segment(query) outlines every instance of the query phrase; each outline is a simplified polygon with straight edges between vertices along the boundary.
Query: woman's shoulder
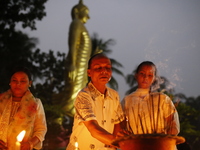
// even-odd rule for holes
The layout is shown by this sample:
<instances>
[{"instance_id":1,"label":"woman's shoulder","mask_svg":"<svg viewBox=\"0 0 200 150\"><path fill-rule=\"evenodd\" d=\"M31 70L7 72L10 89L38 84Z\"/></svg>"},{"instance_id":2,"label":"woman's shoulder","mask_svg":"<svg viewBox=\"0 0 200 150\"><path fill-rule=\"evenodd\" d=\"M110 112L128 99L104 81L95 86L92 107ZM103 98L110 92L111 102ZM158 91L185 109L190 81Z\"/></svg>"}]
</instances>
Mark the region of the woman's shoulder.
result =
<instances>
[{"instance_id":1,"label":"woman's shoulder","mask_svg":"<svg viewBox=\"0 0 200 150\"><path fill-rule=\"evenodd\" d=\"M169 96L163 92L154 92L150 94L156 95L167 96Z\"/></svg>"},{"instance_id":2,"label":"woman's shoulder","mask_svg":"<svg viewBox=\"0 0 200 150\"><path fill-rule=\"evenodd\" d=\"M150 94L154 95L154 97L157 97L161 100L163 100L167 102L167 101L171 101L170 95L169 97L167 94L166 94L162 92L155 92Z\"/></svg>"},{"instance_id":3,"label":"woman's shoulder","mask_svg":"<svg viewBox=\"0 0 200 150\"><path fill-rule=\"evenodd\" d=\"M42 101L41 100L41 99L36 97L35 98L35 99L37 103Z\"/></svg>"},{"instance_id":4,"label":"woman's shoulder","mask_svg":"<svg viewBox=\"0 0 200 150\"><path fill-rule=\"evenodd\" d=\"M141 93L136 90L127 95L127 97L132 97L140 95Z\"/></svg>"},{"instance_id":5,"label":"woman's shoulder","mask_svg":"<svg viewBox=\"0 0 200 150\"><path fill-rule=\"evenodd\" d=\"M133 92L127 95L125 95L124 100L125 100L134 99L132 98L137 97L137 94L135 92Z\"/></svg>"}]
</instances>

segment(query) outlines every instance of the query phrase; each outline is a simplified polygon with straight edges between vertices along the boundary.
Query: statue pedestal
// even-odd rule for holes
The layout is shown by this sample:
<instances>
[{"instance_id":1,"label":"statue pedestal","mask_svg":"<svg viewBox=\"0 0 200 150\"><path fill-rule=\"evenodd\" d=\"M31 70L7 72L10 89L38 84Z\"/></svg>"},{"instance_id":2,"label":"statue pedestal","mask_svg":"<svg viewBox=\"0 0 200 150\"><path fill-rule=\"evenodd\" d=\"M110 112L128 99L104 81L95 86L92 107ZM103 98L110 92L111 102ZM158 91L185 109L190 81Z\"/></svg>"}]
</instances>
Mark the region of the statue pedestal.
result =
<instances>
[{"instance_id":1,"label":"statue pedestal","mask_svg":"<svg viewBox=\"0 0 200 150\"><path fill-rule=\"evenodd\" d=\"M183 137L163 134L143 134L139 135L131 135L119 138L115 140L112 144L116 146L120 147L121 150L174 150L176 145L184 142L185 140Z\"/></svg>"}]
</instances>

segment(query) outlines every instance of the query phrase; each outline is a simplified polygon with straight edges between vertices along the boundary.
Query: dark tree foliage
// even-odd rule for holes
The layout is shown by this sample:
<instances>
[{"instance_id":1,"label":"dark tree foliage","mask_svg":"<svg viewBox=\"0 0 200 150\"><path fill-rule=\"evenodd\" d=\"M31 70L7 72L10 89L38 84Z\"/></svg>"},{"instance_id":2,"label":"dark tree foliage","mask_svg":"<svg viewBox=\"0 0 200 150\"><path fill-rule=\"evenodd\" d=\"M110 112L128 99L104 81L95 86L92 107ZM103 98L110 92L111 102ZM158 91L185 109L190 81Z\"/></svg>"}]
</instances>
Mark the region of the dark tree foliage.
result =
<instances>
[{"instance_id":1,"label":"dark tree foliage","mask_svg":"<svg viewBox=\"0 0 200 150\"><path fill-rule=\"evenodd\" d=\"M52 50L49 51L49 53L42 52L42 53L38 50L34 53L35 63L39 64L38 67L42 76L36 80L36 83L33 90L34 94L41 98L45 104L53 105L54 104L53 99L53 95L58 93L63 90L64 86L64 71L65 65L64 67L65 61L65 54L63 53L57 52L56 56Z\"/></svg>"},{"instance_id":2,"label":"dark tree foliage","mask_svg":"<svg viewBox=\"0 0 200 150\"><path fill-rule=\"evenodd\" d=\"M48 1L46 0L0 0L0 27L1 31L6 30L4 29L9 29L13 30L18 23L22 23L22 27L24 28L29 27L33 30L37 29L36 28L36 20L42 20L43 17L46 16L45 8L44 4Z\"/></svg>"},{"instance_id":3,"label":"dark tree foliage","mask_svg":"<svg viewBox=\"0 0 200 150\"><path fill-rule=\"evenodd\" d=\"M37 43L37 39L35 38L31 38L19 31L15 31L15 26L20 23L21 23L23 28L29 27L29 28L33 30L36 29L36 20L41 20L46 14L44 4L45 4L47 0L25 0L27 1L19 0L0 0L0 62L1 66L0 71L0 77L1 75L0 82L1 86L0 88L0 92L5 91L8 87L10 71L16 66L23 65L27 66L29 68L34 71L34 75L38 75L39 76L41 75L38 70L37 66L32 62L34 62L34 58L32 54L34 49L35 49Z\"/></svg>"},{"instance_id":4,"label":"dark tree foliage","mask_svg":"<svg viewBox=\"0 0 200 150\"><path fill-rule=\"evenodd\" d=\"M9 84L8 86L11 71L17 66L25 66L33 70L34 75L41 75L35 64L33 64L34 60L33 54L33 50L35 47L37 43L37 40L34 38L30 38L26 35L19 31L20 32L12 32L12 36L10 37L9 37L5 35L3 39L4 39L4 46L2 47L0 47L0 65L1 63L0 72L0 77L1 75L0 82L1 86L0 87L0 92L2 92L9 88Z\"/></svg>"},{"instance_id":5,"label":"dark tree foliage","mask_svg":"<svg viewBox=\"0 0 200 150\"><path fill-rule=\"evenodd\" d=\"M191 97L187 98L184 94L180 93L175 95L185 102L179 102L181 103L177 106L177 110L179 114L180 124L181 129L180 130L180 135L186 138L187 142L191 148L193 150L198 150L200 146L200 96L196 97L198 98Z\"/></svg>"}]
</instances>

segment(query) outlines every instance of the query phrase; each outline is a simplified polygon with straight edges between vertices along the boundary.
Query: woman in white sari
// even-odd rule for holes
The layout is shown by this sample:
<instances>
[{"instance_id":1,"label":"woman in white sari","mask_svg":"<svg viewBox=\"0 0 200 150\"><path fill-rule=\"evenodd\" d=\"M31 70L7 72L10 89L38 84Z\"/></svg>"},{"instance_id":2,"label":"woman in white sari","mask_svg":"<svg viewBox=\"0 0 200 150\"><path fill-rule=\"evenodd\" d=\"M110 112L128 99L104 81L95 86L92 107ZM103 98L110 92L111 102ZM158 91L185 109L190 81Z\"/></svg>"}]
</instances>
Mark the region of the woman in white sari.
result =
<instances>
[{"instance_id":1,"label":"woman in white sari","mask_svg":"<svg viewBox=\"0 0 200 150\"><path fill-rule=\"evenodd\" d=\"M144 61L137 67L136 72L134 76L137 82L138 86L136 90L127 96L123 99L122 104L127 119L129 124L129 130L136 134L162 134L177 135L180 130L179 120L177 111L171 99L165 94L161 92L155 92L155 90L158 86L159 77L157 75L157 71L156 67L153 62L148 61Z\"/></svg>"},{"instance_id":2,"label":"woman in white sari","mask_svg":"<svg viewBox=\"0 0 200 150\"><path fill-rule=\"evenodd\" d=\"M16 148L17 137L21 131L25 130L26 132L24 137L20 145L20 150L24 150L41 149L43 140L47 130L46 121L45 115L42 103L41 103L40 99L34 97L29 89L32 83L30 71L26 68L22 67L17 67L14 71L11 77L10 82L10 89L4 93L0 94L0 149L15 150Z\"/></svg>"}]
</instances>

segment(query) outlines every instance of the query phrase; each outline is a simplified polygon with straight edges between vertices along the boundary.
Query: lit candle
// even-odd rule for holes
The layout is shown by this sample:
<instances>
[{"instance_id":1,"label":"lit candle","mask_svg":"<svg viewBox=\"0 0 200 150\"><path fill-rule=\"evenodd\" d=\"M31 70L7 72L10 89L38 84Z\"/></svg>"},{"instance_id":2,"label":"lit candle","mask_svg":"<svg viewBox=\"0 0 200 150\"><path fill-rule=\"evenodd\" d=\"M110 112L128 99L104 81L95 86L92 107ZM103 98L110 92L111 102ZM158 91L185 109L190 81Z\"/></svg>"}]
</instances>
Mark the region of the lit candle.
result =
<instances>
[{"instance_id":1,"label":"lit candle","mask_svg":"<svg viewBox=\"0 0 200 150\"><path fill-rule=\"evenodd\" d=\"M78 150L78 142L75 142L75 150Z\"/></svg>"},{"instance_id":2,"label":"lit candle","mask_svg":"<svg viewBox=\"0 0 200 150\"><path fill-rule=\"evenodd\" d=\"M22 132L21 131L17 137L16 146L15 150L20 150L21 144L20 143L23 139L26 131L24 129Z\"/></svg>"}]
</instances>

